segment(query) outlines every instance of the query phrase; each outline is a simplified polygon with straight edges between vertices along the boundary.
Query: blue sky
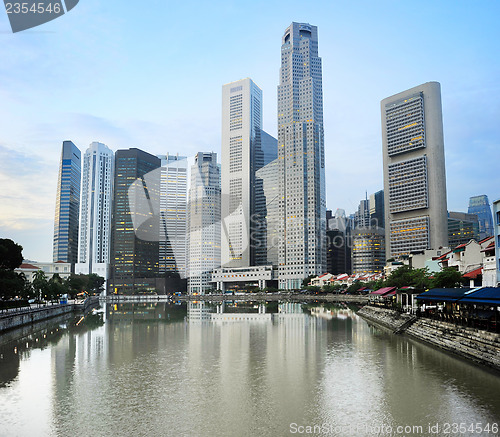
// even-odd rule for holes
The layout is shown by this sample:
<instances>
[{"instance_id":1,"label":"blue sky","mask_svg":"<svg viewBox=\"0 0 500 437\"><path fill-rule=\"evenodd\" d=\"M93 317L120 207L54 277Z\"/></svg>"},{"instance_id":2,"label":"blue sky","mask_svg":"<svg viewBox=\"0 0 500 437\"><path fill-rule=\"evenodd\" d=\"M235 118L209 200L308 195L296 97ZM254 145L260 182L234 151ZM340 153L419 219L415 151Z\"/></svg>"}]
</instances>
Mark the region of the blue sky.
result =
<instances>
[{"instance_id":1,"label":"blue sky","mask_svg":"<svg viewBox=\"0 0 500 437\"><path fill-rule=\"evenodd\" d=\"M58 166L62 141L70 138L83 152L93 140L103 142L114 150L137 146L154 154L175 153L193 155L199 151L220 151L221 85L249 76L264 90L264 130L276 136L276 97L282 32L293 20L318 25L320 55L323 59L325 142L327 162L327 207L353 212L365 194L382 189L380 102L383 98L428 81L441 82L442 94L449 210L466 211L469 196L486 193L491 200L500 198L500 113L499 2L495 0L476 2L454 1L251 1L176 2L163 0L138 2L83 0L65 16L31 30L12 35L6 13L0 9L0 236L22 243L26 259L51 260L53 224Z\"/></svg>"}]
</instances>

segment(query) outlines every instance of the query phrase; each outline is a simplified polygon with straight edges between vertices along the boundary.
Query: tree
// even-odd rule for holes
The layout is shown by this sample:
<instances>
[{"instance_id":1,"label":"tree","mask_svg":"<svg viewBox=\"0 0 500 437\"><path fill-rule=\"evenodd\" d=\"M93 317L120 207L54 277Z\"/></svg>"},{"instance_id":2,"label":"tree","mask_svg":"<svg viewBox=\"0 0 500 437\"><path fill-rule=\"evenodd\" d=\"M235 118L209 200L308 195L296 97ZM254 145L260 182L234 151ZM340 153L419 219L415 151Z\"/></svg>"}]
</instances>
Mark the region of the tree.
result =
<instances>
[{"instance_id":1,"label":"tree","mask_svg":"<svg viewBox=\"0 0 500 437\"><path fill-rule=\"evenodd\" d=\"M12 270L0 269L0 299L5 300L11 299L17 296L21 296L24 288L24 282L21 276Z\"/></svg>"},{"instance_id":2,"label":"tree","mask_svg":"<svg viewBox=\"0 0 500 437\"><path fill-rule=\"evenodd\" d=\"M19 267L22 263L23 259L22 252L23 248L19 245L13 241L9 239L0 239L0 269L7 270L13 270Z\"/></svg>"},{"instance_id":3,"label":"tree","mask_svg":"<svg viewBox=\"0 0 500 437\"><path fill-rule=\"evenodd\" d=\"M105 279L94 273L88 274L88 278L87 291L95 294L100 293L103 291L103 287L105 280Z\"/></svg>"},{"instance_id":4,"label":"tree","mask_svg":"<svg viewBox=\"0 0 500 437\"><path fill-rule=\"evenodd\" d=\"M314 277L317 277L314 275L310 275L302 281L302 287L305 288L306 288Z\"/></svg>"},{"instance_id":5,"label":"tree","mask_svg":"<svg viewBox=\"0 0 500 437\"><path fill-rule=\"evenodd\" d=\"M401 288L405 286L409 286L414 287L418 289L426 289L431 286L431 282L427 268L421 269L414 269L407 265L403 265L399 267L399 268L392 272L390 276L384 281L384 285L388 287L394 287Z\"/></svg>"},{"instance_id":6,"label":"tree","mask_svg":"<svg viewBox=\"0 0 500 437\"><path fill-rule=\"evenodd\" d=\"M48 289L48 283L47 278L45 274L42 270L38 270L38 271L34 273L34 278L32 283L36 295L41 301L41 298L47 295Z\"/></svg>"},{"instance_id":7,"label":"tree","mask_svg":"<svg viewBox=\"0 0 500 437\"><path fill-rule=\"evenodd\" d=\"M439 272L435 273L432 282L432 288L453 288L461 286L462 277L461 273L457 270L452 267L446 267Z\"/></svg>"},{"instance_id":8,"label":"tree","mask_svg":"<svg viewBox=\"0 0 500 437\"><path fill-rule=\"evenodd\" d=\"M66 287L68 293L71 298L75 298L76 295L82 292L87 289L88 279L88 275L78 274L71 274L68 278L65 283Z\"/></svg>"}]
</instances>

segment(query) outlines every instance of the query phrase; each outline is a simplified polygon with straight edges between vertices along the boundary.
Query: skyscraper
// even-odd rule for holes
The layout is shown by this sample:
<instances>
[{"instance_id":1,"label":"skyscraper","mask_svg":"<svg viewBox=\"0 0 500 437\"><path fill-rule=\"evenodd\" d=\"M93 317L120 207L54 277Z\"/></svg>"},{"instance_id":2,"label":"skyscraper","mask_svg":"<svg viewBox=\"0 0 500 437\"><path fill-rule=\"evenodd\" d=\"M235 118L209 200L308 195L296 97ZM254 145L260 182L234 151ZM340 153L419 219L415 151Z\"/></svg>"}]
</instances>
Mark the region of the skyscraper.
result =
<instances>
[{"instance_id":1,"label":"skyscraper","mask_svg":"<svg viewBox=\"0 0 500 437\"><path fill-rule=\"evenodd\" d=\"M467 213L448 211L448 233L449 247L454 249L457 245L468 243L471 239L475 239L476 241L480 241L479 234L478 216L474 214L469 214Z\"/></svg>"},{"instance_id":2,"label":"skyscraper","mask_svg":"<svg viewBox=\"0 0 500 437\"><path fill-rule=\"evenodd\" d=\"M72 141L63 141L58 178L54 227L53 250L53 262L61 261L68 262L73 264L77 262L78 248L78 234L79 218L80 196L81 170L81 152Z\"/></svg>"},{"instance_id":3,"label":"skyscraper","mask_svg":"<svg viewBox=\"0 0 500 437\"><path fill-rule=\"evenodd\" d=\"M479 226L479 239L481 240L489 236L493 236L493 223L492 214L489 202L488 195L480 195L476 196L470 197L468 211L469 214L475 214L478 216Z\"/></svg>"},{"instance_id":4,"label":"skyscraper","mask_svg":"<svg viewBox=\"0 0 500 437\"><path fill-rule=\"evenodd\" d=\"M384 271L385 261L384 229L376 227L361 227L353 230L352 247L352 270L353 274L362 274L381 273Z\"/></svg>"},{"instance_id":5,"label":"skyscraper","mask_svg":"<svg viewBox=\"0 0 500 437\"><path fill-rule=\"evenodd\" d=\"M188 294L203 294L212 289L211 278L212 271L221 266L221 199L220 176L220 166L217 162L217 153L199 153L195 157L195 163L191 168L191 180L189 192L188 211L188 255L187 260Z\"/></svg>"},{"instance_id":6,"label":"skyscraper","mask_svg":"<svg viewBox=\"0 0 500 437\"><path fill-rule=\"evenodd\" d=\"M256 249L259 243L251 240L256 235L252 230L258 225L255 221L257 188L256 183L256 172L261 168L276 158L277 154L276 140L261 130L262 110L262 91L251 79L247 78L224 85L222 91L222 138L221 171L222 215L221 257L222 265L229 267L247 267L256 265Z\"/></svg>"},{"instance_id":7,"label":"skyscraper","mask_svg":"<svg viewBox=\"0 0 500 437\"><path fill-rule=\"evenodd\" d=\"M254 232L257 237L256 254L255 261L257 265L278 265L279 219L279 164L277 158L260 169L256 173L256 189L257 193L256 197L255 206L256 211L255 216L257 226Z\"/></svg>"},{"instance_id":8,"label":"skyscraper","mask_svg":"<svg viewBox=\"0 0 500 437\"><path fill-rule=\"evenodd\" d=\"M168 154L158 156L161 160L160 191L160 230L159 253L159 270L160 274L171 273L178 273L182 279L186 277L186 249L187 215L186 211L187 205L187 175L188 165L186 157L167 153Z\"/></svg>"},{"instance_id":9,"label":"skyscraper","mask_svg":"<svg viewBox=\"0 0 500 437\"><path fill-rule=\"evenodd\" d=\"M286 29L282 39L281 56L280 81L278 88L278 157L280 178L279 185L281 200L279 214L282 219L280 228L279 265L279 284L281 289L295 289L301 287L302 280L310 275L319 275L326 271L326 209L322 79L322 67L321 60L318 56L318 38L317 27L304 23L294 23Z\"/></svg>"},{"instance_id":10,"label":"skyscraper","mask_svg":"<svg viewBox=\"0 0 500 437\"><path fill-rule=\"evenodd\" d=\"M440 86L438 82L428 82L385 99L381 101L382 124L386 245L386 255L391 258L427 249L435 249L448 246L446 183L443 132Z\"/></svg>"},{"instance_id":11,"label":"skyscraper","mask_svg":"<svg viewBox=\"0 0 500 437\"><path fill-rule=\"evenodd\" d=\"M79 244L79 250L78 263L75 268L75 272L86 274L95 273L107 280L109 275L110 250L111 234L112 192L114 172L114 153L105 145L98 142L93 142L86 151L83 158L82 192L81 199Z\"/></svg>"},{"instance_id":12,"label":"skyscraper","mask_svg":"<svg viewBox=\"0 0 500 437\"><path fill-rule=\"evenodd\" d=\"M118 150L115 155L115 164L112 235L110 292L128 294L138 291L153 291L157 285L155 280L158 276L159 240L159 200L160 168L161 162L159 158L136 148L125 150Z\"/></svg>"},{"instance_id":13,"label":"skyscraper","mask_svg":"<svg viewBox=\"0 0 500 437\"><path fill-rule=\"evenodd\" d=\"M219 290L237 290L252 286L264 287L276 281L276 269L269 265L265 266L261 265L267 258L265 251L266 226L265 209L267 204L265 183L262 176L258 177L258 172L277 158L277 141L261 129L262 111L262 91L250 78L223 85L222 94L221 212L221 268L213 272L212 279Z\"/></svg>"}]
</instances>

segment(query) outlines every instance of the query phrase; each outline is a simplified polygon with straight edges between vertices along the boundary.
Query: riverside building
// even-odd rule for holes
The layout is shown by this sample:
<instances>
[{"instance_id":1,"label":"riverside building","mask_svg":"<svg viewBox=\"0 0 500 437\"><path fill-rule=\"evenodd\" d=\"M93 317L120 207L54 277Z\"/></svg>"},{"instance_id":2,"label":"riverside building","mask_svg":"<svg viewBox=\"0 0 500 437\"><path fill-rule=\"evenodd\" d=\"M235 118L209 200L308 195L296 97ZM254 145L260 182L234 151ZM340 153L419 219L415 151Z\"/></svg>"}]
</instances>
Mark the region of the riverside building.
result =
<instances>
[{"instance_id":1,"label":"riverside building","mask_svg":"<svg viewBox=\"0 0 500 437\"><path fill-rule=\"evenodd\" d=\"M386 237L386 255L391 258L409 254L413 252L448 246L446 182L440 83L429 82L381 100L383 153L385 221Z\"/></svg>"},{"instance_id":2,"label":"riverside building","mask_svg":"<svg viewBox=\"0 0 500 437\"><path fill-rule=\"evenodd\" d=\"M269 175L264 168L277 158L277 141L262 130L262 91L251 79L247 78L223 85L222 92L221 200L221 268L214 271L211 279L221 291L243 289L248 286L253 286L263 288L275 279L276 273L272 265L267 265L263 270L260 264L267 261L267 254L263 253L267 231L262 227L265 222L265 214L267 202L265 191L272 192L266 188L269 184L263 180Z\"/></svg>"},{"instance_id":3,"label":"riverside building","mask_svg":"<svg viewBox=\"0 0 500 437\"><path fill-rule=\"evenodd\" d=\"M191 181L189 191L188 214L188 230L187 239L188 253L187 260L188 294L204 294L212 289L211 278L211 273L221 265L221 205L220 166L217 162L217 154L200 152L195 157L195 162L191 169Z\"/></svg>"},{"instance_id":4,"label":"riverside building","mask_svg":"<svg viewBox=\"0 0 500 437\"><path fill-rule=\"evenodd\" d=\"M79 216L80 202L81 166L81 153L77 146L71 141L63 141L62 150L59 169L54 226L53 249L53 262L61 261L73 264L77 263L78 249Z\"/></svg>"},{"instance_id":5,"label":"riverside building","mask_svg":"<svg viewBox=\"0 0 500 437\"><path fill-rule=\"evenodd\" d=\"M326 211L325 170L323 116L322 71L321 59L318 55L318 34L317 27L306 23L293 23L286 29L282 39L280 76L278 90L278 133L279 193L280 240L278 253L279 261L279 289L297 289L301 287L303 279L311 275L320 275L326 271Z\"/></svg>"},{"instance_id":6,"label":"riverside building","mask_svg":"<svg viewBox=\"0 0 500 437\"><path fill-rule=\"evenodd\" d=\"M75 267L75 273L89 274L95 273L107 280L109 275L111 228L111 222L114 169L114 153L105 145L98 142L92 142L83 157L83 168L81 198L78 262Z\"/></svg>"}]
</instances>

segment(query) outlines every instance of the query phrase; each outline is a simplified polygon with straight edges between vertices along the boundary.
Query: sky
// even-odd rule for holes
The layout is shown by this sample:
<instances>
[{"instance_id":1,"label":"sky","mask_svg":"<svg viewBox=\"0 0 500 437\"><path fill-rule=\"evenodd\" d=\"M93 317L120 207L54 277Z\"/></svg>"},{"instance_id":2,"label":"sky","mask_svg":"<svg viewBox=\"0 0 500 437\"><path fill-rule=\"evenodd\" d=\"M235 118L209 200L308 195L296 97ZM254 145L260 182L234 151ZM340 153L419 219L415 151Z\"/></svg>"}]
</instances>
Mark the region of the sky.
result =
<instances>
[{"instance_id":1,"label":"sky","mask_svg":"<svg viewBox=\"0 0 500 437\"><path fill-rule=\"evenodd\" d=\"M0 5L0 238L10 238L22 245L25 259L51 261L57 176L63 140L72 140L83 153L92 141L102 141L114 151L135 146L154 154L176 153L191 156L200 151L220 152L221 128L221 85L250 76L263 92L263 129L276 137L277 92L282 34L292 21L305 22L318 26L320 56L323 61L324 122L326 160L327 208L353 213L364 196L383 188L380 100L428 81L441 82L446 163L448 210L467 211L469 196L487 194L491 201L500 198L500 110L499 1L493 0L474 2L457 0L301 1L189 1L152 0L145 2L83 0L64 16L38 27L13 35L5 12Z\"/></svg>"}]
</instances>

